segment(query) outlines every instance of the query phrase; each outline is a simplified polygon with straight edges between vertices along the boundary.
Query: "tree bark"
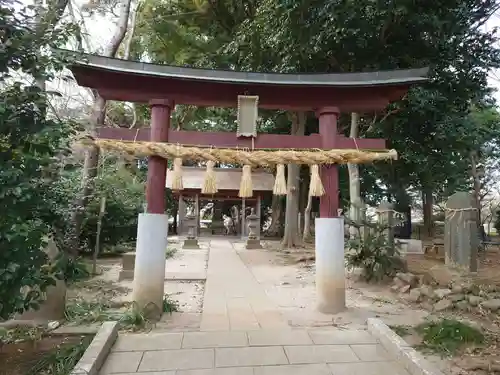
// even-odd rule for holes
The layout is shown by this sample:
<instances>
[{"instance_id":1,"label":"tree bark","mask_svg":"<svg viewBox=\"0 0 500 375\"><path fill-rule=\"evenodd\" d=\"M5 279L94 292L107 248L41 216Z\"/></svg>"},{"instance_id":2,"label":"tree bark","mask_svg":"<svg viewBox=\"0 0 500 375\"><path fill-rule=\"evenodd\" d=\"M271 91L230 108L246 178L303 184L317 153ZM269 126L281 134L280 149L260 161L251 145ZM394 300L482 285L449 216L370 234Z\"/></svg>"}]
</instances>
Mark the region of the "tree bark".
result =
<instances>
[{"instance_id":1,"label":"tree bark","mask_svg":"<svg viewBox=\"0 0 500 375\"><path fill-rule=\"evenodd\" d=\"M304 223L303 238L303 242L307 242L310 241L311 237L311 218L312 200L312 196L308 195L307 205L304 211Z\"/></svg>"},{"instance_id":2,"label":"tree bark","mask_svg":"<svg viewBox=\"0 0 500 375\"><path fill-rule=\"evenodd\" d=\"M85 209L94 191L95 180L97 175L100 155L99 149L95 146L89 146L86 151L82 174L81 191L74 208L72 215L73 236L72 241L72 252L76 253L79 246L81 232ZM122 0L122 9L118 21L117 28L111 40L105 49L103 55L107 57L114 57L126 34L131 4L131 0ZM95 92L91 122L87 130L92 136L96 136L96 127L104 125L106 106L106 101Z\"/></svg>"},{"instance_id":3,"label":"tree bark","mask_svg":"<svg viewBox=\"0 0 500 375\"><path fill-rule=\"evenodd\" d=\"M348 164L349 184L349 194L350 198L349 219L360 225L360 206L361 202L360 187L359 166L356 164ZM351 115L350 138L357 138L359 134L359 114L352 112ZM352 238L356 236L358 232L356 226L350 226L349 231L350 237Z\"/></svg>"},{"instance_id":4,"label":"tree bark","mask_svg":"<svg viewBox=\"0 0 500 375\"><path fill-rule=\"evenodd\" d=\"M276 236L281 234L280 231L280 226L279 226L281 215L281 197L276 195L273 195L272 199L271 210L271 223L267 232L268 236Z\"/></svg>"},{"instance_id":5,"label":"tree bark","mask_svg":"<svg viewBox=\"0 0 500 375\"><path fill-rule=\"evenodd\" d=\"M298 223L299 199L300 165L290 164L288 166L287 195L285 218L285 223L284 236L282 242L282 247L292 247L301 245L301 239L299 233ZM292 116L292 135L304 135L306 118L304 113L294 114Z\"/></svg>"},{"instance_id":6,"label":"tree bark","mask_svg":"<svg viewBox=\"0 0 500 375\"><path fill-rule=\"evenodd\" d=\"M433 194L432 190L428 188L424 188L422 192L423 209L424 231L425 235L429 238L431 238L434 236L433 215Z\"/></svg>"}]
</instances>

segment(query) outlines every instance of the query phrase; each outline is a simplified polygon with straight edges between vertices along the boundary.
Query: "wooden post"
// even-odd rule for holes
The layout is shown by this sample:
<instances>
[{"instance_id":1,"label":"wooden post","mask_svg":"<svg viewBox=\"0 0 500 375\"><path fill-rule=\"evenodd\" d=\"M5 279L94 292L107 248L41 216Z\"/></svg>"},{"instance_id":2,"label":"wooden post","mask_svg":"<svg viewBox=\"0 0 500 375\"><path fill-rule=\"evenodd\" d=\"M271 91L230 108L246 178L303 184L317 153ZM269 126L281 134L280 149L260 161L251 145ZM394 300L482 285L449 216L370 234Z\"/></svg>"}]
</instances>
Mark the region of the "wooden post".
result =
<instances>
[{"instance_id":1,"label":"wooden post","mask_svg":"<svg viewBox=\"0 0 500 375\"><path fill-rule=\"evenodd\" d=\"M200 233L200 216L199 199L199 195L200 194L196 193L195 198L195 203L194 208L195 212L194 214L196 221L196 225L194 229L195 231L195 236L198 237Z\"/></svg>"},{"instance_id":2,"label":"wooden post","mask_svg":"<svg viewBox=\"0 0 500 375\"><path fill-rule=\"evenodd\" d=\"M257 231L256 236L257 234L257 239L260 240L261 232L261 199L260 195L257 195L256 212L257 217L258 215L258 224Z\"/></svg>"},{"instance_id":3,"label":"wooden post","mask_svg":"<svg viewBox=\"0 0 500 375\"><path fill-rule=\"evenodd\" d=\"M246 204L245 198L242 198L242 206L241 225L241 239L245 239L246 237L246 215L245 210L246 212L246 207L245 202Z\"/></svg>"},{"instance_id":4,"label":"wooden post","mask_svg":"<svg viewBox=\"0 0 500 375\"><path fill-rule=\"evenodd\" d=\"M315 281L318 301L317 302L318 310L323 313L338 313L346 308L344 251L344 218L338 217L339 199L338 171L336 165L321 167L321 177L325 191L324 195L320 197L320 218L315 219L315 240L316 274ZM321 136L323 148L328 149L336 149L337 133L337 119L340 111L335 107L324 107L317 112L319 120L319 131Z\"/></svg>"},{"instance_id":5,"label":"wooden post","mask_svg":"<svg viewBox=\"0 0 500 375\"><path fill-rule=\"evenodd\" d=\"M326 193L320 197L320 218L329 218L338 217L339 199L338 170L336 165L321 166L321 179ZM323 148L328 149L336 148L337 132L337 121L339 114L339 109L335 107L323 107L316 113L319 120L319 131L323 144Z\"/></svg>"},{"instance_id":6,"label":"wooden post","mask_svg":"<svg viewBox=\"0 0 500 375\"><path fill-rule=\"evenodd\" d=\"M148 169L146 191L147 213L164 214L165 210L165 186L167 167L167 160L158 156L150 156L148 160ZM151 122L150 141L155 142L164 142L168 141L168 134L170 123L171 110L174 108L173 102L166 100L153 100L150 102L151 108Z\"/></svg>"}]
</instances>

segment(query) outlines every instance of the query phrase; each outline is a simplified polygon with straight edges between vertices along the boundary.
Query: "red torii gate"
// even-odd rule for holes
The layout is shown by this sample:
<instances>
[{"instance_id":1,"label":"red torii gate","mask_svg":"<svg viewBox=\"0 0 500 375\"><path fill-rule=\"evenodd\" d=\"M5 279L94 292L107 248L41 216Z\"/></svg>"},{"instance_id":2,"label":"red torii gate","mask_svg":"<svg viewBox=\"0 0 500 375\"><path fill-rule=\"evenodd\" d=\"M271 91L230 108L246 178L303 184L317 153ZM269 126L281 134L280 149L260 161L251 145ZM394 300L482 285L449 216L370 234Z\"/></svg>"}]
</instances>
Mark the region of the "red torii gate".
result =
<instances>
[{"instance_id":1,"label":"red torii gate","mask_svg":"<svg viewBox=\"0 0 500 375\"><path fill-rule=\"evenodd\" d=\"M337 133L337 120L340 112L361 112L381 110L391 102L400 99L412 85L426 80L427 68L419 69L376 72L319 74L285 74L242 72L188 68L128 61L91 55L85 55L81 62L75 63L70 67L79 85L95 89L104 99L109 100L149 103L152 110L150 129L99 128L97 134L99 138L177 143L183 145L209 146L229 148L282 149L385 149L385 139L353 139L345 137ZM237 137L235 133L218 132L177 131L170 128L170 117L176 103L200 106L236 107L239 94L259 96L259 107L263 108L299 111L315 111L319 121L319 133L307 136L259 134L254 139ZM147 210L149 214L165 214L165 185L167 161L159 156L151 156L148 165L148 177L146 190ZM321 166L321 177L326 194L320 198L320 218L334 218L338 216L338 173L336 165ZM336 311L342 308L334 299L345 299L343 285L342 292L327 290L320 291L320 308L325 311ZM157 297L146 298L141 301L157 301ZM338 266L335 273L343 273L343 262L342 258L342 272ZM137 251L136 268L139 262L139 251ZM136 278L140 278L140 271L136 269ZM342 234L342 252L343 257L343 238Z\"/></svg>"}]
</instances>

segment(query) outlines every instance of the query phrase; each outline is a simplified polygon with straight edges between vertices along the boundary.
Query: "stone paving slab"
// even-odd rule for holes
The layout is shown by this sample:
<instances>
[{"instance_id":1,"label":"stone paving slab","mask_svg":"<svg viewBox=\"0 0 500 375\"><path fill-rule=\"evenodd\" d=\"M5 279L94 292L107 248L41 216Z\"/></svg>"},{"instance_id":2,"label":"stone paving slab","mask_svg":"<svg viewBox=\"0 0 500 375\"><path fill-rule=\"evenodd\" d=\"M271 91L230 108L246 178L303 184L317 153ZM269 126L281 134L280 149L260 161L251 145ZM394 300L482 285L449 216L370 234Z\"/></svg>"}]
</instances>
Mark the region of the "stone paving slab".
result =
<instances>
[{"instance_id":1,"label":"stone paving slab","mask_svg":"<svg viewBox=\"0 0 500 375\"><path fill-rule=\"evenodd\" d=\"M137 335L129 334L120 335L111 350L117 352L130 351L147 351L173 349L180 349L183 338L183 333L178 333L144 334Z\"/></svg>"},{"instance_id":2,"label":"stone paving slab","mask_svg":"<svg viewBox=\"0 0 500 375\"><path fill-rule=\"evenodd\" d=\"M143 356L138 370L145 372L149 371L170 370L199 369L209 369L214 367L214 349L184 349L180 350L150 351L145 352Z\"/></svg>"},{"instance_id":3,"label":"stone paving slab","mask_svg":"<svg viewBox=\"0 0 500 375\"><path fill-rule=\"evenodd\" d=\"M250 331L247 333L250 346L272 346L277 345L281 346L286 345L312 345L313 342L307 331L303 330L261 330L257 331Z\"/></svg>"},{"instance_id":4,"label":"stone paving slab","mask_svg":"<svg viewBox=\"0 0 500 375\"><path fill-rule=\"evenodd\" d=\"M215 361L216 367L233 367L252 366L275 365L279 365L288 364L288 360L282 347L275 346L271 347L255 347L233 348L219 348L215 349Z\"/></svg>"},{"instance_id":5,"label":"stone paving slab","mask_svg":"<svg viewBox=\"0 0 500 375\"><path fill-rule=\"evenodd\" d=\"M356 362L360 361L353 350L347 345L312 345L308 346L285 346L284 348L290 364L336 363L347 362Z\"/></svg>"},{"instance_id":6,"label":"stone paving slab","mask_svg":"<svg viewBox=\"0 0 500 375\"><path fill-rule=\"evenodd\" d=\"M353 330L331 329L313 329L309 330L309 334L314 344L321 344L325 345L332 344L373 344L377 343L376 338L371 335L368 331L364 330Z\"/></svg>"},{"instance_id":7,"label":"stone paving slab","mask_svg":"<svg viewBox=\"0 0 500 375\"><path fill-rule=\"evenodd\" d=\"M229 331L224 332L194 332L184 333L184 338L182 342L182 348L204 348L227 347L240 347L248 345L248 340L246 332Z\"/></svg>"}]
</instances>

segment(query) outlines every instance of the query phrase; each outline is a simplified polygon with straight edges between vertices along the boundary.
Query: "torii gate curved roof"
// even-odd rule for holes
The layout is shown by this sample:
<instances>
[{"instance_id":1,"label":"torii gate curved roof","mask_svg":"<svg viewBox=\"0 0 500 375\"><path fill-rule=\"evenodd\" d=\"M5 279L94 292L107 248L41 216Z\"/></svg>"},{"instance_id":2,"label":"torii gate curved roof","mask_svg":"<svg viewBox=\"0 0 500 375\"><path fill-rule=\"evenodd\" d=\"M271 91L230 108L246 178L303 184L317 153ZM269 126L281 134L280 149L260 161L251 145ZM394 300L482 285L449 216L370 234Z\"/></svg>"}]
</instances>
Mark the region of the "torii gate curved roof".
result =
<instances>
[{"instance_id":1,"label":"torii gate curved roof","mask_svg":"<svg viewBox=\"0 0 500 375\"><path fill-rule=\"evenodd\" d=\"M427 81L428 68L404 70L352 73L296 74L286 73L264 73L203 69L138 62L92 55L83 55L80 60L72 64L71 69L79 85L95 89L104 99L137 102L147 102L153 99L169 98L178 104L188 104L200 106L236 106L238 94L259 95L259 107L277 109L313 110L325 106L336 106L342 111L361 111L382 109L390 102L401 98L411 85Z\"/></svg>"}]
</instances>

